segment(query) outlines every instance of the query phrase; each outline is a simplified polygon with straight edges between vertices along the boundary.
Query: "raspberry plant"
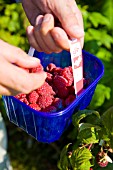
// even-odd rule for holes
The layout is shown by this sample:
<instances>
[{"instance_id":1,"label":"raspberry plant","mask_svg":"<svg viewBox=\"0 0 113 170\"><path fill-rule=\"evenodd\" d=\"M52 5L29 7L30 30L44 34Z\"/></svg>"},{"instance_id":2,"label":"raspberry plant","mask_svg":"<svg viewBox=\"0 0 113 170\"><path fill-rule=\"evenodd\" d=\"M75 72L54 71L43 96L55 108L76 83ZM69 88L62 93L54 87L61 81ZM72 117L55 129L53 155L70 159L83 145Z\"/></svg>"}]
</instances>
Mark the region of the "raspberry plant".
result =
<instances>
[{"instance_id":1,"label":"raspberry plant","mask_svg":"<svg viewBox=\"0 0 113 170\"><path fill-rule=\"evenodd\" d=\"M95 170L99 170L106 167L106 170L108 170L113 169L112 159L113 157L113 114L113 106L106 111L102 114L99 114L99 112L92 110L85 110L79 111L73 115L72 121L74 126L73 133L72 131L71 137L74 136L73 141L72 139L73 142L66 145L63 149L60 155L60 159L58 163L58 168L61 170L91 170L89 169Z\"/></svg>"}]
</instances>

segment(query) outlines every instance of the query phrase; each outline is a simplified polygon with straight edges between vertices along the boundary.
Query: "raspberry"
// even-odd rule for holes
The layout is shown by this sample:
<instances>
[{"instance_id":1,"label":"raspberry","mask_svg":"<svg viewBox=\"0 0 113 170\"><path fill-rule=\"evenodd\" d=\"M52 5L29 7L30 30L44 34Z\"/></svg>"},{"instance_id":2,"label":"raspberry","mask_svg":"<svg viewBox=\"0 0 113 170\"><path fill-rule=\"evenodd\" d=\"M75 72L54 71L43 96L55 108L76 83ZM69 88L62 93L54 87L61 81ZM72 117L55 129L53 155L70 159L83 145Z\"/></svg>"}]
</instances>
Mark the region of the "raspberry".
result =
<instances>
[{"instance_id":1,"label":"raspberry","mask_svg":"<svg viewBox=\"0 0 113 170\"><path fill-rule=\"evenodd\" d=\"M68 66L68 70L69 69L71 74L73 75L73 71L72 66Z\"/></svg>"},{"instance_id":2,"label":"raspberry","mask_svg":"<svg viewBox=\"0 0 113 170\"><path fill-rule=\"evenodd\" d=\"M29 103L36 103L39 96L37 92L36 91L32 91L32 92L28 94L28 99Z\"/></svg>"},{"instance_id":3,"label":"raspberry","mask_svg":"<svg viewBox=\"0 0 113 170\"><path fill-rule=\"evenodd\" d=\"M19 100L27 105L29 105L29 101L25 98L20 98Z\"/></svg>"},{"instance_id":4,"label":"raspberry","mask_svg":"<svg viewBox=\"0 0 113 170\"><path fill-rule=\"evenodd\" d=\"M53 85L57 87L58 89L66 87L68 82L64 77L57 75L53 78Z\"/></svg>"},{"instance_id":5,"label":"raspberry","mask_svg":"<svg viewBox=\"0 0 113 170\"><path fill-rule=\"evenodd\" d=\"M52 80L53 76L52 74L47 72L47 76L46 81L48 84L52 84Z\"/></svg>"},{"instance_id":6,"label":"raspberry","mask_svg":"<svg viewBox=\"0 0 113 170\"><path fill-rule=\"evenodd\" d=\"M46 68L47 71L51 73L52 73L53 69L56 68L56 65L52 63L48 64L48 66Z\"/></svg>"},{"instance_id":7,"label":"raspberry","mask_svg":"<svg viewBox=\"0 0 113 170\"><path fill-rule=\"evenodd\" d=\"M30 71L31 73L35 73L39 72L43 70L43 67L40 63L38 66L31 69Z\"/></svg>"},{"instance_id":8,"label":"raspberry","mask_svg":"<svg viewBox=\"0 0 113 170\"><path fill-rule=\"evenodd\" d=\"M17 95L16 94L15 98L19 99L27 97L25 96L27 95L22 93Z\"/></svg>"},{"instance_id":9,"label":"raspberry","mask_svg":"<svg viewBox=\"0 0 113 170\"><path fill-rule=\"evenodd\" d=\"M58 67L55 68L54 67L52 73L53 71L53 75L60 75L60 73L62 70L62 68Z\"/></svg>"},{"instance_id":10,"label":"raspberry","mask_svg":"<svg viewBox=\"0 0 113 170\"><path fill-rule=\"evenodd\" d=\"M48 112L53 113L57 111L57 108L54 106L51 105L42 110L44 112Z\"/></svg>"},{"instance_id":11,"label":"raspberry","mask_svg":"<svg viewBox=\"0 0 113 170\"><path fill-rule=\"evenodd\" d=\"M68 83L67 82L67 86L71 86L73 84L74 80L72 72L70 70L71 67L67 67L63 69L60 74L62 76L66 79L67 79Z\"/></svg>"},{"instance_id":12,"label":"raspberry","mask_svg":"<svg viewBox=\"0 0 113 170\"><path fill-rule=\"evenodd\" d=\"M69 93L70 94L75 94L75 90L74 86L70 86L68 87Z\"/></svg>"},{"instance_id":13,"label":"raspberry","mask_svg":"<svg viewBox=\"0 0 113 170\"><path fill-rule=\"evenodd\" d=\"M40 111L41 109L38 104L35 103L28 105L35 110Z\"/></svg>"},{"instance_id":14,"label":"raspberry","mask_svg":"<svg viewBox=\"0 0 113 170\"><path fill-rule=\"evenodd\" d=\"M53 101L52 105L54 106L59 110L64 108L64 100L59 98L55 98Z\"/></svg>"},{"instance_id":15,"label":"raspberry","mask_svg":"<svg viewBox=\"0 0 113 170\"><path fill-rule=\"evenodd\" d=\"M76 96L74 95L70 95L66 98L65 103L65 105L68 106L75 100Z\"/></svg>"},{"instance_id":16,"label":"raspberry","mask_svg":"<svg viewBox=\"0 0 113 170\"><path fill-rule=\"evenodd\" d=\"M105 154L107 154L103 152L99 152L97 155L97 162L100 167L106 167L108 164L108 162L105 158Z\"/></svg>"},{"instance_id":17,"label":"raspberry","mask_svg":"<svg viewBox=\"0 0 113 170\"><path fill-rule=\"evenodd\" d=\"M64 88L60 88L58 91L58 94L57 92L58 97L63 99L67 97L69 93L69 91L65 86Z\"/></svg>"},{"instance_id":18,"label":"raspberry","mask_svg":"<svg viewBox=\"0 0 113 170\"><path fill-rule=\"evenodd\" d=\"M98 162L98 165L101 167L106 167L108 165L108 161L104 161L106 162Z\"/></svg>"},{"instance_id":19,"label":"raspberry","mask_svg":"<svg viewBox=\"0 0 113 170\"><path fill-rule=\"evenodd\" d=\"M53 101L53 96L49 95L42 95L44 96L39 96L38 100L38 104L40 108L45 108L51 105Z\"/></svg>"},{"instance_id":20,"label":"raspberry","mask_svg":"<svg viewBox=\"0 0 113 170\"><path fill-rule=\"evenodd\" d=\"M53 84L51 85L53 90L55 94L55 96L58 92L57 86L56 88Z\"/></svg>"},{"instance_id":21,"label":"raspberry","mask_svg":"<svg viewBox=\"0 0 113 170\"><path fill-rule=\"evenodd\" d=\"M55 93L50 85L46 82L44 82L44 84L36 90L39 95L54 95Z\"/></svg>"}]
</instances>

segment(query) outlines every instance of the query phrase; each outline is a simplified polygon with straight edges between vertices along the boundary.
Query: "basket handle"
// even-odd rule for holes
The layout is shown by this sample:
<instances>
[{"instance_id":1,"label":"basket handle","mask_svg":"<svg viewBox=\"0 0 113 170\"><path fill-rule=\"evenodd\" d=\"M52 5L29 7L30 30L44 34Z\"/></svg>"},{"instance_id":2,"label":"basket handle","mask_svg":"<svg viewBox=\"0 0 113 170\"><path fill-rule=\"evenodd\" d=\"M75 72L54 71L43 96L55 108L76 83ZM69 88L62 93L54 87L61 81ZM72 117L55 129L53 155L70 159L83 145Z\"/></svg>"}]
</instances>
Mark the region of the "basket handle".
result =
<instances>
[{"instance_id":1,"label":"basket handle","mask_svg":"<svg viewBox=\"0 0 113 170\"><path fill-rule=\"evenodd\" d=\"M30 48L28 52L28 55L32 57L33 57L35 49L34 48L30 46Z\"/></svg>"}]
</instances>

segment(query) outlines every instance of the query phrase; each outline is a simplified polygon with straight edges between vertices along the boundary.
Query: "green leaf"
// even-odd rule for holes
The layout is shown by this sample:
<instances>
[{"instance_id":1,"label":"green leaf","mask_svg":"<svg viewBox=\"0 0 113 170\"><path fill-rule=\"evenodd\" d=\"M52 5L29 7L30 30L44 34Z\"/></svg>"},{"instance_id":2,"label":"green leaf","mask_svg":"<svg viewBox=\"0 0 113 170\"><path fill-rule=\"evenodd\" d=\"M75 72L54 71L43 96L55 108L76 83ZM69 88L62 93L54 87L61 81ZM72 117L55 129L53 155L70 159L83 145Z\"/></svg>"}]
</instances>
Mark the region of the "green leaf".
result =
<instances>
[{"instance_id":1,"label":"green leaf","mask_svg":"<svg viewBox=\"0 0 113 170\"><path fill-rule=\"evenodd\" d=\"M113 44L113 40L112 36L107 33L107 30L103 29L99 29L97 30L93 28L89 28L86 33L85 36L85 37L87 40L88 41L94 40L98 41L98 45L103 45L107 48L110 49L111 47L112 42Z\"/></svg>"},{"instance_id":2,"label":"green leaf","mask_svg":"<svg viewBox=\"0 0 113 170\"><path fill-rule=\"evenodd\" d=\"M68 170L69 165L68 154L68 149L70 145L71 144L69 144L65 146L62 151L60 155L60 158L59 165L58 165L61 170Z\"/></svg>"},{"instance_id":3,"label":"green leaf","mask_svg":"<svg viewBox=\"0 0 113 170\"><path fill-rule=\"evenodd\" d=\"M70 159L71 167L72 165L73 170L84 170L82 169L86 170L89 170L90 166L91 168L90 159L92 158L92 154L91 153L88 149L84 148L78 148L72 152L72 155Z\"/></svg>"},{"instance_id":4,"label":"green leaf","mask_svg":"<svg viewBox=\"0 0 113 170\"><path fill-rule=\"evenodd\" d=\"M101 12L108 18L110 25L109 23L109 28L113 30L113 0L103 0L104 3L103 4L101 8Z\"/></svg>"},{"instance_id":5,"label":"green leaf","mask_svg":"<svg viewBox=\"0 0 113 170\"><path fill-rule=\"evenodd\" d=\"M91 127L98 129L96 130L100 130L102 128L97 125L92 124L88 123L82 123L79 128L79 132L81 132L83 130L93 128Z\"/></svg>"},{"instance_id":6,"label":"green leaf","mask_svg":"<svg viewBox=\"0 0 113 170\"><path fill-rule=\"evenodd\" d=\"M103 102L104 104L105 99L109 100L110 98L111 89L108 87L106 87L106 86L102 84L98 84L95 91L94 95L90 104L90 108L97 108L101 106L102 106Z\"/></svg>"},{"instance_id":7,"label":"green leaf","mask_svg":"<svg viewBox=\"0 0 113 170\"><path fill-rule=\"evenodd\" d=\"M105 128L109 138L110 138L110 145L112 149L113 147L113 107L109 108L106 112L105 111L101 117L102 123L103 124Z\"/></svg>"},{"instance_id":8,"label":"green leaf","mask_svg":"<svg viewBox=\"0 0 113 170\"><path fill-rule=\"evenodd\" d=\"M85 109L86 110L81 110L77 112L77 113L73 115L72 120L73 124L75 127L79 125L80 121L88 116L92 115L93 114L97 116L97 118L100 118L100 116L98 112L93 110L89 110Z\"/></svg>"},{"instance_id":9,"label":"green leaf","mask_svg":"<svg viewBox=\"0 0 113 170\"><path fill-rule=\"evenodd\" d=\"M93 13L89 13L89 19L92 23L94 26L94 27L98 27L100 25L107 25L108 26L109 25L109 21L107 17L103 16L101 13L97 12L91 12Z\"/></svg>"},{"instance_id":10,"label":"green leaf","mask_svg":"<svg viewBox=\"0 0 113 170\"><path fill-rule=\"evenodd\" d=\"M84 129L80 131L77 137L77 138L80 142L88 144L93 143L98 143L99 139L98 133L94 127L89 128L85 129Z\"/></svg>"},{"instance_id":11,"label":"green leaf","mask_svg":"<svg viewBox=\"0 0 113 170\"><path fill-rule=\"evenodd\" d=\"M104 61L110 62L112 58L112 54L111 51L110 51L105 48L101 47L102 48L99 48L98 52L96 54L97 57Z\"/></svg>"}]
</instances>

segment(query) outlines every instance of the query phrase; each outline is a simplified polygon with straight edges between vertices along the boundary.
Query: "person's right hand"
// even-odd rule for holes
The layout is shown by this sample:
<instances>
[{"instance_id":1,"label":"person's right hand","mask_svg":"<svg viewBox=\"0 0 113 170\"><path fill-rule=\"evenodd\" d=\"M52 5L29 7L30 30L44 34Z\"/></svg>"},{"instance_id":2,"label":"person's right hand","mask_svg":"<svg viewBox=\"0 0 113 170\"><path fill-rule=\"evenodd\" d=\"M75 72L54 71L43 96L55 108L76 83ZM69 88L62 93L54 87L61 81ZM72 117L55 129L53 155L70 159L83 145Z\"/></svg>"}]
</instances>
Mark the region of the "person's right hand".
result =
<instances>
[{"instance_id":1,"label":"person's right hand","mask_svg":"<svg viewBox=\"0 0 113 170\"><path fill-rule=\"evenodd\" d=\"M20 93L24 93L27 94L41 86L44 82L46 78L46 74L43 70L38 73L29 73L23 69L21 68L32 68L36 67L40 64L40 60L34 57L32 57L28 56L25 52L20 49L20 48L12 46L1 40L0 41L0 94L3 95L12 95L14 96Z\"/></svg>"},{"instance_id":2,"label":"person's right hand","mask_svg":"<svg viewBox=\"0 0 113 170\"><path fill-rule=\"evenodd\" d=\"M42 51L48 53L55 52L59 52L59 49L64 49L68 50L70 49L68 39L74 38L75 40L76 38L81 42L81 46L83 47L84 41L84 31L83 20L81 12L78 7L75 0L22 0L22 4L26 14L32 26L27 28L27 33L30 44L32 46L38 51ZM51 17L51 13L52 14L55 20L55 26L50 23L53 23L53 18ZM51 33L49 33L50 28L51 29L52 29ZM47 25L48 27L44 26Z\"/></svg>"}]
</instances>

